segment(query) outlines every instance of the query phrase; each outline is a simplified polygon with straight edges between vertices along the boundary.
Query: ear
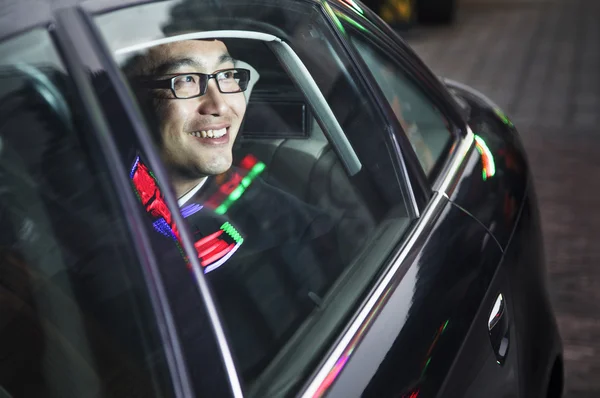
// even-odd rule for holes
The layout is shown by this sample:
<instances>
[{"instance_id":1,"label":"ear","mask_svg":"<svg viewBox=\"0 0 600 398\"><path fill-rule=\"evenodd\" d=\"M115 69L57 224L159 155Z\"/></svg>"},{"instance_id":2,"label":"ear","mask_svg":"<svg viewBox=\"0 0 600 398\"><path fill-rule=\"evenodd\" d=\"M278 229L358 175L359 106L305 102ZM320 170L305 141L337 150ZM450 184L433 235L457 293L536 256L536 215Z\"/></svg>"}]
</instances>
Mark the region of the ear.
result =
<instances>
[{"instance_id":1,"label":"ear","mask_svg":"<svg viewBox=\"0 0 600 398\"><path fill-rule=\"evenodd\" d=\"M235 68L242 68L250 70L250 80L247 88L245 92L246 103L248 103L253 88L260 78L260 76L256 69L249 64L243 61L235 60Z\"/></svg>"}]
</instances>

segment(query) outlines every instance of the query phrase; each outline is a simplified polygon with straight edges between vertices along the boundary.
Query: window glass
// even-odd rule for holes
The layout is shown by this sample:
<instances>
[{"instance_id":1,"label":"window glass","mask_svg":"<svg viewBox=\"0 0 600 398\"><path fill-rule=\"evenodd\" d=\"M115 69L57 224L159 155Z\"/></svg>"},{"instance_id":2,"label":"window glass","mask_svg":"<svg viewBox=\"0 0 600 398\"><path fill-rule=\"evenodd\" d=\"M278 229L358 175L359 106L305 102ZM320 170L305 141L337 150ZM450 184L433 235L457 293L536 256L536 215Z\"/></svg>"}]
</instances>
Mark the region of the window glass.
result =
<instances>
[{"instance_id":1,"label":"window glass","mask_svg":"<svg viewBox=\"0 0 600 398\"><path fill-rule=\"evenodd\" d=\"M411 80L409 76L399 68L393 59L355 30L348 26L347 32L357 51L362 57L390 105L394 113L408 137L426 175L431 176L436 165L445 158L448 146L452 139L448 122L437 108Z\"/></svg>"},{"instance_id":2,"label":"window glass","mask_svg":"<svg viewBox=\"0 0 600 398\"><path fill-rule=\"evenodd\" d=\"M76 107L71 83L46 31L38 30L0 43L0 225L0 395L11 397L156 397L171 396L169 376L144 280L129 239L124 218L118 209L115 193L107 179L99 152Z\"/></svg>"},{"instance_id":3,"label":"window glass","mask_svg":"<svg viewBox=\"0 0 600 398\"><path fill-rule=\"evenodd\" d=\"M339 332L404 235L411 221L406 200L406 187L385 121L340 45L320 5L293 1L248 1L230 0L207 3L188 1L144 5L99 16L96 21L148 121L160 157L170 179L155 182L175 192L183 216L194 237L196 252L213 291L244 386L250 396L284 396L304 379ZM159 221L177 243L177 229L172 223ZM147 174L152 172L141 159L135 167ZM129 22L133 18L139 22L134 29ZM146 189L139 184L141 198Z\"/></svg>"}]
</instances>

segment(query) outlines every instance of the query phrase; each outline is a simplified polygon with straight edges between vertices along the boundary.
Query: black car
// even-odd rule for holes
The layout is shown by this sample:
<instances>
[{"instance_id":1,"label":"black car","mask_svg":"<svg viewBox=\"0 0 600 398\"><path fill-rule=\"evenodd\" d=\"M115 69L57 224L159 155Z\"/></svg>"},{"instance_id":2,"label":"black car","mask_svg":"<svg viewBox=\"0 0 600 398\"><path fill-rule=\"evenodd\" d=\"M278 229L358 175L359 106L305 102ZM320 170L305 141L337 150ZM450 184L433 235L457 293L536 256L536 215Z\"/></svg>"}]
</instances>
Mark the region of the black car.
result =
<instances>
[{"instance_id":1,"label":"black car","mask_svg":"<svg viewBox=\"0 0 600 398\"><path fill-rule=\"evenodd\" d=\"M383 397L561 397L563 366L561 342L547 294L543 243L534 185L523 146L514 125L493 102L468 86L435 76L394 32L369 10L347 1L237 0L171 1L109 0L22 1L3 5L0 15L0 273L0 396L5 397ZM203 178L194 186L186 161L207 162L216 171L195 170Z\"/></svg>"}]
</instances>

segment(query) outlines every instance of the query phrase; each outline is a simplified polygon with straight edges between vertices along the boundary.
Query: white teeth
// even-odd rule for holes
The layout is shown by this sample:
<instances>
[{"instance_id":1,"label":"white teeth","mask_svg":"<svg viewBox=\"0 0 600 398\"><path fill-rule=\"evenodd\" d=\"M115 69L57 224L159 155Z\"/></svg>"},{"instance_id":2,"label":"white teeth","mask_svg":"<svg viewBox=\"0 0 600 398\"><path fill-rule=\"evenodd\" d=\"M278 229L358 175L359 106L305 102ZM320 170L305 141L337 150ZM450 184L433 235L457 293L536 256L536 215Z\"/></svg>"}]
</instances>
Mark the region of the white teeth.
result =
<instances>
[{"instance_id":1,"label":"white teeth","mask_svg":"<svg viewBox=\"0 0 600 398\"><path fill-rule=\"evenodd\" d=\"M223 129L215 130L207 130L197 131L189 133L191 135L196 137L209 138L219 138L226 134L226 128L221 128Z\"/></svg>"},{"instance_id":2,"label":"white teeth","mask_svg":"<svg viewBox=\"0 0 600 398\"><path fill-rule=\"evenodd\" d=\"M226 128L221 128L223 129L215 130L213 132L213 137L216 138L222 137L226 132Z\"/></svg>"}]
</instances>

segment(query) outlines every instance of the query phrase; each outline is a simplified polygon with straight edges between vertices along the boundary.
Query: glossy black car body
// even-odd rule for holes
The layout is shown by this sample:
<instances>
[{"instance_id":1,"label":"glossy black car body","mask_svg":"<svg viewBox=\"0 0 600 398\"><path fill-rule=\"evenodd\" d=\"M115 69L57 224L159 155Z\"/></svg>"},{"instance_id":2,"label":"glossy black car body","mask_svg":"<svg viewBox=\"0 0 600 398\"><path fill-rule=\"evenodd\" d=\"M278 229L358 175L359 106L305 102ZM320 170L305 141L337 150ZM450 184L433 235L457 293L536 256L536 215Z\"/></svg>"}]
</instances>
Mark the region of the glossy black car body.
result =
<instances>
[{"instance_id":1,"label":"glossy black car body","mask_svg":"<svg viewBox=\"0 0 600 398\"><path fill-rule=\"evenodd\" d=\"M311 368L296 370L297 377L264 387L262 396L345 397L560 397L562 385L562 348L546 290L543 246L537 202L528 163L516 129L497 106L475 90L452 81L438 79L394 33L368 10L357 16L343 1L311 2L333 22L331 8L357 19L377 44L392 51L404 70L422 86L451 122L454 142L433 178L425 176L406 136L400 134L397 144L412 192L415 217L406 239L402 240L345 322L345 326ZM197 297L203 301L198 315L206 322L205 344L194 354L210 372L192 372L177 330L186 326L186 320L178 318L173 298L161 290L163 275L157 270L160 256L150 239L122 164L119 144L129 138L146 151L151 163L160 165L144 122L93 21L94 14L147 2L139 1L66 1L46 2L25 1L9 6L0 18L0 38L4 41L35 27L49 31L71 76L91 135L98 143L96 155L105 160L106 176L116 191L129 236L138 254L139 267L152 276L144 280L153 300L152 315L159 320L161 341L170 370L169 388L174 396L243 396L243 389L216 306L203 274L198 274ZM353 50L348 50L358 69L364 73L364 83L378 93L368 100L384 102L368 69ZM175 208L177 203L172 194L165 193L167 205ZM398 125L386 108L390 131ZM191 250L191 240L184 235L184 250ZM165 172L159 165L154 170L161 180ZM342 44L349 45L339 31L335 31ZM6 387L8 394L19 395Z\"/></svg>"}]
</instances>

